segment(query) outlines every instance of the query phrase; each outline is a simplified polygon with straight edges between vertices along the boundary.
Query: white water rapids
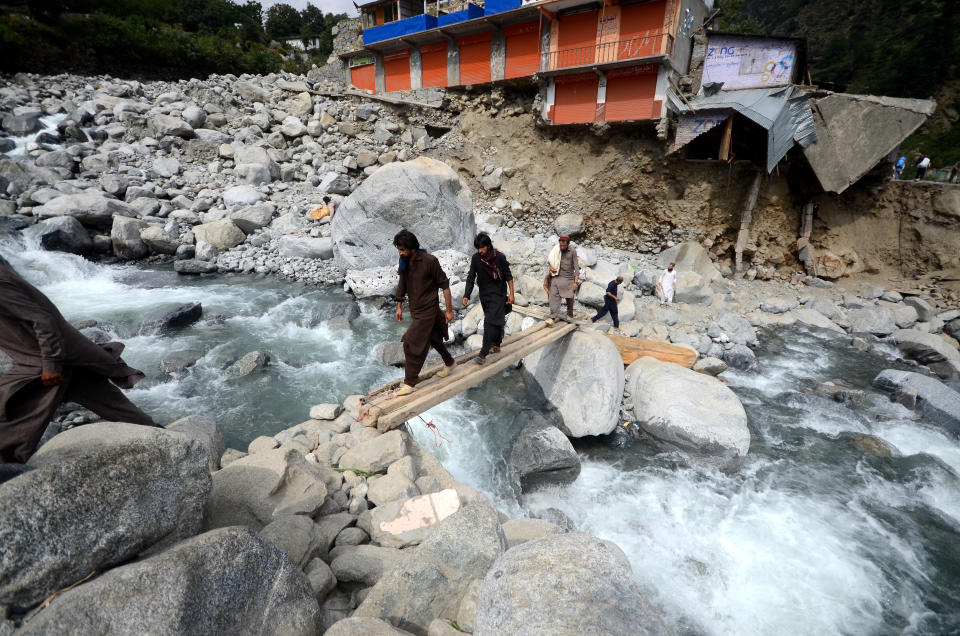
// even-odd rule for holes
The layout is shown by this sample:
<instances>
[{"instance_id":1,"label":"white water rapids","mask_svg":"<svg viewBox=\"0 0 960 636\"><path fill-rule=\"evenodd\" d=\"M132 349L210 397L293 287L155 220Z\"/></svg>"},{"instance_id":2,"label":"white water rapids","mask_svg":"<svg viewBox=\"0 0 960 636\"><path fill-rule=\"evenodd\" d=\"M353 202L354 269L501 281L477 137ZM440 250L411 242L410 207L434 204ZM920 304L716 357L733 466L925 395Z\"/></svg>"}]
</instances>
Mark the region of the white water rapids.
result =
<instances>
[{"instance_id":1,"label":"white water rapids","mask_svg":"<svg viewBox=\"0 0 960 636\"><path fill-rule=\"evenodd\" d=\"M642 443L619 449L603 441L577 443L584 467L576 483L519 498L504 477L504 455L519 424L518 409L538 399L525 386L520 372L512 370L425 414L449 440L437 450L433 433L417 420L410 427L417 441L436 452L457 479L491 494L508 514L551 507L562 509L585 530L618 543L630 557L638 584L681 634L948 634L960 629L960 443L937 427L915 419L908 410L881 400L853 410L801 397L822 381L840 378L864 390L889 361L851 351L841 337L800 330L764 334L759 374L724 374L747 408L754 441L741 473L729 476L692 466L679 455L656 453ZM3 238L0 251L25 276L50 296L70 321L95 320L128 346L124 358L149 376L129 397L163 423L191 413L214 416L232 447L243 449L255 436L274 433L306 419L310 405L364 392L401 373L377 363L373 350L378 342L397 339L403 329L386 312L367 307L352 331L330 329L321 319L325 306L349 298L340 292L251 277L179 278L168 271L96 265L70 255L37 251ZM205 320L173 336L137 336L141 323L167 307L195 300L203 302ZM270 353L274 361L261 375L236 381L224 380L221 369L232 360L255 348ZM854 434L874 435L896 448L893 458L878 458L859 449ZM179 356L197 359L197 363L175 376L162 372L161 360Z\"/></svg>"}]
</instances>

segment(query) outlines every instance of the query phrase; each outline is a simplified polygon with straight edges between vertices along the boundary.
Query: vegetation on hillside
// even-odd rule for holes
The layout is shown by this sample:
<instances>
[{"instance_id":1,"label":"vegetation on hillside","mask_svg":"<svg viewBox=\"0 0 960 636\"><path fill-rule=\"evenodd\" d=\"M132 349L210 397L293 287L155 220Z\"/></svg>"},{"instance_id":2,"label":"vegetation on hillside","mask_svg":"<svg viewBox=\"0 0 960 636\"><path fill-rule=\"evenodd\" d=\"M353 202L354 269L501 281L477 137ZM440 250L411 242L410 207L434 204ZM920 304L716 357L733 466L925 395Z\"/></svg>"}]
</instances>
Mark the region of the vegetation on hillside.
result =
<instances>
[{"instance_id":1,"label":"vegetation on hillside","mask_svg":"<svg viewBox=\"0 0 960 636\"><path fill-rule=\"evenodd\" d=\"M904 149L930 155L934 166L951 166L960 159L960 73L957 66L960 55L960 12L955 0L719 0L718 29L731 32L802 37L808 40L808 60L813 81L851 92L914 98L937 98L939 107L936 116L904 145Z\"/></svg>"},{"instance_id":2,"label":"vegetation on hillside","mask_svg":"<svg viewBox=\"0 0 960 636\"><path fill-rule=\"evenodd\" d=\"M266 12L258 1L246 0L239 4L226 0L30 0L26 11L0 14L0 71L109 73L114 75L172 79L204 76L211 73L268 73L283 69L301 72L315 62L323 65L332 48L331 28L346 15L324 14L313 5L300 12L286 4L273 5ZM288 38L319 39L320 46L306 58L269 42Z\"/></svg>"}]
</instances>

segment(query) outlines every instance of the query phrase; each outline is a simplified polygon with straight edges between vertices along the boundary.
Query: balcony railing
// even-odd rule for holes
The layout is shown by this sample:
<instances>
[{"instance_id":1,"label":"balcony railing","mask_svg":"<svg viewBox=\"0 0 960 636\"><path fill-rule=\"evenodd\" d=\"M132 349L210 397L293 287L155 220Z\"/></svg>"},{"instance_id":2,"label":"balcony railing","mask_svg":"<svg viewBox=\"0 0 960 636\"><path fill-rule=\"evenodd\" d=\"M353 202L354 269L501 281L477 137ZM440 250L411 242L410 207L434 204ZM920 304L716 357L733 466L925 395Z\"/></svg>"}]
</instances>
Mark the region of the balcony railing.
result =
<instances>
[{"instance_id":1,"label":"balcony railing","mask_svg":"<svg viewBox=\"0 0 960 636\"><path fill-rule=\"evenodd\" d=\"M588 46L554 51L550 53L549 70L558 69L640 59L672 54L674 40L670 34L659 33L615 42L600 43Z\"/></svg>"}]
</instances>

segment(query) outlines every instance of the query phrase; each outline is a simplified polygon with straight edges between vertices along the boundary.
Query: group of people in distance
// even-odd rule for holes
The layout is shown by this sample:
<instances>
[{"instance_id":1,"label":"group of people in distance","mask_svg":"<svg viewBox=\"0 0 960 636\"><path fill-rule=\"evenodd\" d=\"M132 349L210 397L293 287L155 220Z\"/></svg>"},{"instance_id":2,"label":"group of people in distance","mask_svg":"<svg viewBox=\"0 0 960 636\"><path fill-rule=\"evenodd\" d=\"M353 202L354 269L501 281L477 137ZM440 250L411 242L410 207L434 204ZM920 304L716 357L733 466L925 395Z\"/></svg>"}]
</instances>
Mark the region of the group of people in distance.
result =
<instances>
[{"instance_id":1,"label":"group of people in distance","mask_svg":"<svg viewBox=\"0 0 960 636\"><path fill-rule=\"evenodd\" d=\"M11 476L34 454L47 425L62 401L75 401L108 420L154 426L158 425L124 396L120 388L132 388L145 374L126 365L120 356L124 346L119 343L95 344L64 319L53 303L0 257L0 348L12 358L13 367L0 377L0 482ZM403 322L403 302L407 300L412 321L402 339L405 362L404 382L396 393L401 396L413 392L430 348L437 350L446 366L435 375L445 378L457 364L444 343L454 311L449 282L437 258L422 249L415 234L403 229L392 240L399 256L395 319ZM479 233L475 239L462 304L466 308L476 287L484 316L483 341L475 363L483 365L491 354L498 354L503 341L506 318L515 301L513 276L506 256L495 248L487 233ZM549 299L550 315L547 324L573 319L574 302L582 274L576 249L571 244L569 236L561 236L548 257L549 270L543 284ZM607 285L602 309L591 319L594 323L609 313L618 330L618 288L624 277L618 276ZM676 275L673 262L658 278L657 287L662 303L672 303ZM443 293L445 308L441 311L437 290Z\"/></svg>"},{"instance_id":2,"label":"group of people in distance","mask_svg":"<svg viewBox=\"0 0 960 636\"><path fill-rule=\"evenodd\" d=\"M439 353L446 366L435 374L441 378L447 377L457 364L444 343L448 323L452 322L454 314L448 276L443 271L437 258L422 249L416 236L407 230L402 230L393 238L399 257L395 319L402 323L404 298L408 299L412 322L402 338L405 366L404 380L395 395L408 395L414 391L430 347ZM474 240L475 252L471 258L462 304L465 309L476 286L484 316L484 328L481 350L474 359L477 364L485 364L489 355L498 353L503 340L506 318L515 301L514 283L508 260L503 253L495 249L489 236L481 231ZM581 271L577 251L571 244L570 236L561 236L547 258L549 270L542 285L549 298L550 315L545 323L552 325L559 320L573 321L575 297L580 285ZM618 287L623 281L623 276L618 276L606 286L603 307L590 320L595 323L609 313L615 329L619 331ZM657 291L663 305L668 306L673 300L676 277L675 264L671 263L657 278ZM437 290L443 293L445 309L441 311ZM564 303L567 312L561 313Z\"/></svg>"}]
</instances>

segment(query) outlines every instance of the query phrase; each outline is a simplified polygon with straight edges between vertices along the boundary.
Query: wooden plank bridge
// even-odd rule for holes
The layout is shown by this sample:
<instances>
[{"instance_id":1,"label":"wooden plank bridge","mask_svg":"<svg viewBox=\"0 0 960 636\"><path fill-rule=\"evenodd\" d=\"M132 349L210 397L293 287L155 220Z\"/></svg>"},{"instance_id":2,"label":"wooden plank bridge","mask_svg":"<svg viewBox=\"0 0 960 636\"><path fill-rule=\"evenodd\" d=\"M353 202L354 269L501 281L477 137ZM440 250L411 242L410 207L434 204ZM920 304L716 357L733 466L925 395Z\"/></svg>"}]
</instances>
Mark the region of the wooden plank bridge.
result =
<instances>
[{"instance_id":1,"label":"wooden plank bridge","mask_svg":"<svg viewBox=\"0 0 960 636\"><path fill-rule=\"evenodd\" d=\"M504 339L499 352L489 354L484 365L472 363L480 351L475 350L455 358L457 365L445 378L436 377L436 373L444 368L442 361L423 369L414 393L397 397L396 392L402 383L402 379L395 380L375 390L365 397L357 420L368 426L375 426L382 431L390 430L469 389L478 385L529 355L571 333L587 322L581 319L549 325L545 322L539 322L523 331ZM690 349L660 342L617 336L606 336L614 343L626 365L645 355L691 368L696 360L696 353ZM515 307L514 311L539 319L548 318L546 312L529 308Z\"/></svg>"},{"instance_id":2,"label":"wooden plank bridge","mask_svg":"<svg viewBox=\"0 0 960 636\"><path fill-rule=\"evenodd\" d=\"M529 355L577 329L576 324L562 322L551 326L541 322L503 341L500 352L488 355L486 363L481 366L472 362L480 352L476 350L455 358L457 365L445 378L436 377L436 373L445 367L442 361L425 369L420 374L420 379L413 393L403 396L394 395L403 380L399 379L374 391L366 397L358 419L367 426L375 426L383 432L400 426L410 419L481 383Z\"/></svg>"}]
</instances>

